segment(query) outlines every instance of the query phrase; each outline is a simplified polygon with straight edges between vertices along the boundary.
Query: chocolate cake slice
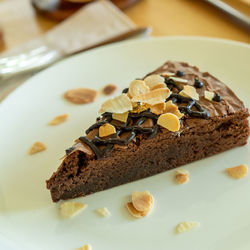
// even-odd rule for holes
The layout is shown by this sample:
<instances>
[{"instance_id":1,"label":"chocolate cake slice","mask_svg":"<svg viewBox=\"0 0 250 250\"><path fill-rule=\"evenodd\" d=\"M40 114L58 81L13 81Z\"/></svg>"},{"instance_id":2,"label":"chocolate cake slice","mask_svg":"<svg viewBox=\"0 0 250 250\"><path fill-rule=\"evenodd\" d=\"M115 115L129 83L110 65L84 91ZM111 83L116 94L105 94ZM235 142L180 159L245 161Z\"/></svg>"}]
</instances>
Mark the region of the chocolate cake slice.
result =
<instances>
[{"instance_id":1,"label":"chocolate cake slice","mask_svg":"<svg viewBox=\"0 0 250 250\"><path fill-rule=\"evenodd\" d=\"M80 137L72 147L66 150L66 155L61 165L47 182L47 187L50 191L54 202L64 199L68 199L86 195L153 175L224 151L235 147L245 145L249 136L248 111L240 99L223 83L207 72L203 73L197 68L182 62L174 62L168 61L162 66L142 79L132 81L127 89L119 96L104 103L101 109L102 114L92 126L86 131L86 135Z\"/></svg>"}]
</instances>

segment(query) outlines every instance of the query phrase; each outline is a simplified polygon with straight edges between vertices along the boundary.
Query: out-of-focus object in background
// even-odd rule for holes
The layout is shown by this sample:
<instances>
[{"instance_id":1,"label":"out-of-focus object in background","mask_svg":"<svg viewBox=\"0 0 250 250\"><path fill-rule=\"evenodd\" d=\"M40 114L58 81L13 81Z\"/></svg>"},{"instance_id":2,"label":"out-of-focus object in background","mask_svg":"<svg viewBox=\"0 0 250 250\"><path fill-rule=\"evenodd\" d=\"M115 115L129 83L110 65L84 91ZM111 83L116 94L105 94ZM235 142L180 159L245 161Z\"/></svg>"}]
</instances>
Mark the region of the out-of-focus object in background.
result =
<instances>
[{"instance_id":1,"label":"out-of-focus object in background","mask_svg":"<svg viewBox=\"0 0 250 250\"><path fill-rule=\"evenodd\" d=\"M0 28L0 53L4 48L4 35L2 30Z\"/></svg>"},{"instance_id":2,"label":"out-of-focus object in background","mask_svg":"<svg viewBox=\"0 0 250 250\"><path fill-rule=\"evenodd\" d=\"M2 76L2 79L21 73L37 70L48 66L56 61L71 55L82 51L109 43L123 40L129 37L140 34L144 34L149 31L147 28L136 28L136 25L122 12L111 2L106 0L98 0L100 1L95 1L82 8L76 13L46 33L41 37L31 41L17 48L2 54L0 58L0 79Z\"/></svg>"},{"instance_id":3,"label":"out-of-focus object in background","mask_svg":"<svg viewBox=\"0 0 250 250\"><path fill-rule=\"evenodd\" d=\"M90 2L94 1L92 0L31 0L33 6L37 12L41 15L57 21L61 21L65 19L74 13L82 7ZM129 7L133 4L139 0L111 0L117 7L123 10Z\"/></svg>"},{"instance_id":4,"label":"out-of-focus object in background","mask_svg":"<svg viewBox=\"0 0 250 250\"><path fill-rule=\"evenodd\" d=\"M220 0L204 0L207 2L217 8L224 12L227 15L234 21L243 27L250 31L250 18L247 16L243 14L226 3ZM245 2L247 1L249 2L250 0L241 0Z\"/></svg>"}]
</instances>

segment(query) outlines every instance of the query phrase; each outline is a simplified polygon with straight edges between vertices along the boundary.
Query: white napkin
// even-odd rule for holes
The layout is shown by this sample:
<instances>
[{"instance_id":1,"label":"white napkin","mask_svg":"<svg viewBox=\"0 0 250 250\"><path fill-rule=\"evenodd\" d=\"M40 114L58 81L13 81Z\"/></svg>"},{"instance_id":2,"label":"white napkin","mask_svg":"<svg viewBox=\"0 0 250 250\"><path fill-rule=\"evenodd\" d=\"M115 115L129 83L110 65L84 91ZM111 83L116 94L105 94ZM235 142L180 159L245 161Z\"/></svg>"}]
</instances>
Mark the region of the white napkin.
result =
<instances>
[{"instance_id":1,"label":"white napkin","mask_svg":"<svg viewBox=\"0 0 250 250\"><path fill-rule=\"evenodd\" d=\"M60 49L65 55L94 45L98 43L116 36L131 30L135 28L135 24L114 5L110 1L104 0L100 0L89 4L81 9L75 14L64 21L34 41L26 43L1 55L2 56L17 54L34 49L34 46L46 46L50 49L53 48ZM32 74L27 74L24 76L16 77L0 82L0 101L9 93L23 82L34 73ZM4 24L8 25L8 15L5 15L6 19L4 22L0 16L0 21L5 31ZM18 32L20 34L23 28L24 23L22 23L21 27L18 27L18 23L16 23ZM34 23L31 23L32 27L35 28ZM20 18L16 20L20 22ZM13 27L13 19L11 22ZM12 0L14 5L15 0ZM25 0L17 0L20 1L27 1ZM17 6L13 6L14 9ZM28 22L26 25L30 25ZM1 10L1 3L0 8Z\"/></svg>"}]
</instances>

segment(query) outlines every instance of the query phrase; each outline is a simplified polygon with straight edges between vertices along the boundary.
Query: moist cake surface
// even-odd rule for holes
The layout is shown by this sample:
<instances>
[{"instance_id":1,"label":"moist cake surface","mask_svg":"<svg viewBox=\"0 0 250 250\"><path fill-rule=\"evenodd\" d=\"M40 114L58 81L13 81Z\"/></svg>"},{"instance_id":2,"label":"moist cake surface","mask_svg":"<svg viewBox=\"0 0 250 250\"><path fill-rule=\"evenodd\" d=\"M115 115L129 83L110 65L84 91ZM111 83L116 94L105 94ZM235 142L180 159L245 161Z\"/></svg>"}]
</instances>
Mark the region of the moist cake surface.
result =
<instances>
[{"instance_id":1,"label":"moist cake surface","mask_svg":"<svg viewBox=\"0 0 250 250\"><path fill-rule=\"evenodd\" d=\"M196 67L191 66L186 63L168 61L162 66L146 76L156 75L154 87L150 81L139 81L138 85L144 88L132 90L132 82L129 89L125 89L122 99L131 100L133 110L129 109L124 111L124 107L119 107L123 114L122 117L107 109L107 105L102 107L104 112L97 122L86 131L86 136L81 136L72 147L66 150L66 155L61 165L47 182L47 187L50 191L53 201L72 198L86 195L156 174L224 151L237 146L245 145L249 136L248 111L240 99L224 84L207 72L203 73ZM160 93L161 97L151 98L150 102L144 98L149 92ZM144 93L143 99L139 102L132 102L140 99ZM135 96L130 96L135 92L141 97ZM158 100L165 97L163 102ZM176 121L178 126L173 128ZM185 86L192 86L188 90ZM165 120L167 114L169 118ZM147 85L145 89L144 82Z\"/></svg>"}]
</instances>

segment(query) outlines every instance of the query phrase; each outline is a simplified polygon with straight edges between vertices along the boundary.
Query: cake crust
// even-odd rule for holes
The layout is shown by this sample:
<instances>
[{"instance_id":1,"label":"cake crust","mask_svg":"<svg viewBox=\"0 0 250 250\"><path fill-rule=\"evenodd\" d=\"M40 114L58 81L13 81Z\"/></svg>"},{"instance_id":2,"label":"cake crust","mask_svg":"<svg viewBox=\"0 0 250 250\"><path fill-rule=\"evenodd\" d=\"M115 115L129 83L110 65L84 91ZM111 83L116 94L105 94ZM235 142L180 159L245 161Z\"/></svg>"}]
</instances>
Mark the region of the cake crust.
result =
<instances>
[{"instance_id":1,"label":"cake crust","mask_svg":"<svg viewBox=\"0 0 250 250\"><path fill-rule=\"evenodd\" d=\"M159 129L154 137L150 138L145 134L138 134L126 145L122 145L114 144L113 148L104 157L98 157L89 145L80 140L69 150L61 165L58 169L47 182L47 188L50 189L52 199L55 203L61 199L68 199L86 195L153 175L219 153L237 146L246 145L249 134L248 117L248 111L240 99L224 84L207 72L203 73L197 68L181 62L168 62L150 74L161 74L166 71L171 72L186 72L182 79L187 79L188 83L192 83L196 80L201 80L204 86L196 89L200 97L199 103L210 115L207 119L194 117L184 116L181 120L180 130L177 132L172 132L165 129ZM204 96L204 89L214 92L223 98L221 101L209 101ZM87 138L92 139L96 134L96 128L87 132Z\"/></svg>"}]
</instances>

